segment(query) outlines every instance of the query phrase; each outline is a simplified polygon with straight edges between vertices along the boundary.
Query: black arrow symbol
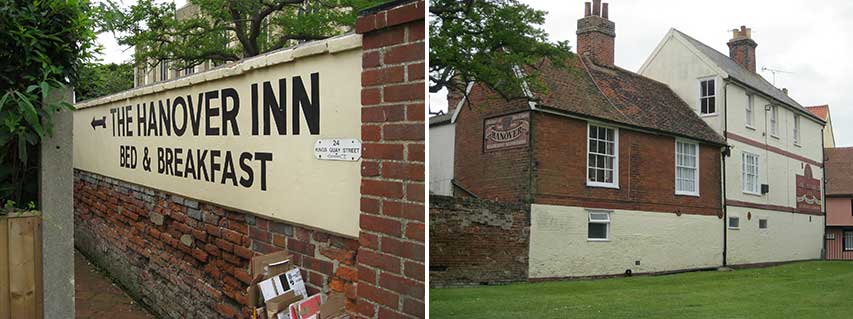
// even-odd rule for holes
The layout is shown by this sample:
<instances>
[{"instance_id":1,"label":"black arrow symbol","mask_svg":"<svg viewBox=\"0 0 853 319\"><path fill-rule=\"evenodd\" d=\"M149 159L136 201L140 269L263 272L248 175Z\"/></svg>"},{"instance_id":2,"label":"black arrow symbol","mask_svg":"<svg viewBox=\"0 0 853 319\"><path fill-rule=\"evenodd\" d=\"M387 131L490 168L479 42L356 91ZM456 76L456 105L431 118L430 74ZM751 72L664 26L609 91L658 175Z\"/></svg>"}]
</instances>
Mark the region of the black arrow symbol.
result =
<instances>
[{"instance_id":1,"label":"black arrow symbol","mask_svg":"<svg viewBox=\"0 0 853 319\"><path fill-rule=\"evenodd\" d=\"M93 130L95 130L97 126L101 126L102 128L106 128L106 116L103 116L100 120L96 120L94 117L92 120L91 125L93 128Z\"/></svg>"}]
</instances>

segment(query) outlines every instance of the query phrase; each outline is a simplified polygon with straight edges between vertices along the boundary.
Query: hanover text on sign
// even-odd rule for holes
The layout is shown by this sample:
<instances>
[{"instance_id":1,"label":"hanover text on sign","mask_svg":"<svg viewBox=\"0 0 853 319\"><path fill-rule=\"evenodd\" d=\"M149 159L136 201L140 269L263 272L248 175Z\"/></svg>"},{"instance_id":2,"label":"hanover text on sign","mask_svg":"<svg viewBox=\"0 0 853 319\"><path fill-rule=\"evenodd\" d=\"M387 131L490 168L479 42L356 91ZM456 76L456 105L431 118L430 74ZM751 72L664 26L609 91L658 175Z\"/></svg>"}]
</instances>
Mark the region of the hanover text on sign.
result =
<instances>
[{"instance_id":1,"label":"hanover text on sign","mask_svg":"<svg viewBox=\"0 0 853 319\"><path fill-rule=\"evenodd\" d=\"M348 35L250 59L222 68L80 104L75 114L74 157L76 168L254 213L354 237L358 235L359 190L360 177L358 161L322 161L314 158L315 142L322 139L360 136L360 104L361 39L359 35Z\"/></svg>"}]
</instances>

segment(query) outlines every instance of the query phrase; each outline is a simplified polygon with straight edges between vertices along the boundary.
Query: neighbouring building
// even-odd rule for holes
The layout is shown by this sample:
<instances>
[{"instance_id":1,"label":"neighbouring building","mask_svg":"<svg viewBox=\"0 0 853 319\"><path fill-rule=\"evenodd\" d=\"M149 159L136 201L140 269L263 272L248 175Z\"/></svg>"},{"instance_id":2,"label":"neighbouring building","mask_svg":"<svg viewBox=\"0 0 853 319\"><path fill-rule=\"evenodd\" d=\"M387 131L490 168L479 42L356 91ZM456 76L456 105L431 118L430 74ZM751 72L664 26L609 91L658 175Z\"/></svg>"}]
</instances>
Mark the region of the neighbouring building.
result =
<instances>
[{"instance_id":1,"label":"neighbouring building","mask_svg":"<svg viewBox=\"0 0 853 319\"><path fill-rule=\"evenodd\" d=\"M823 133L823 138L824 148L831 148L835 147L835 141L829 107L828 105L821 105L817 106L806 106L806 109L810 112L819 117L826 122Z\"/></svg>"},{"instance_id":2,"label":"neighbouring building","mask_svg":"<svg viewBox=\"0 0 853 319\"><path fill-rule=\"evenodd\" d=\"M743 27L733 30L733 38L728 42L729 52L728 56L675 29L669 31L641 68L638 73L666 84L684 100L689 103L693 111L726 140L731 147L730 153L722 159L726 222L726 265L767 263L821 258L824 228L823 183L823 168L824 120L810 112L788 95L787 90L776 88L756 72L756 43L751 36L751 29Z\"/></svg>"},{"instance_id":3,"label":"neighbouring building","mask_svg":"<svg viewBox=\"0 0 853 319\"><path fill-rule=\"evenodd\" d=\"M429 118L429 133L431 141L429 147L430 151L429 190L430 194L449 196L453 196L453 170L454 156L455 134L455 124L452 123L452 113L446 113Z\"/></svg>"},{"instance_id":4,"label":"neighbouring building","mask_svg":"<svg viewBox=\"0 0 853 319\"><path fill-rule=\"evenodd\" d=\"M825 239L826 259L835 260L853 260L853 148L825 148L826 182L826 230Z\"/></svg>"},{"instance_id":5,"label":"neighbouring building","mask_svg":"<svg viewBox=\"0 0 853 319\"><path fill-rule=\"evenodd\" d=\"M451 121L455 128L453 191L457 195L529 206L529 256L527 279L538 279L660 272L715 267L722 263L723 243L722 232L721 155L725 149L725 140L665 84L614 66L614 23L608 19L608 4L586 3L586 15L578 21L577 42L578 54L569 56L564 69L545 62L540 72L548 93L528 95L528 99L506 101L479 84L469 86L468 97L455 107ZM444 269L446 265L431 264L431 269ZM431 144L436 130L431 126ZM486 224L503 225L489 219ZM433 162L430 169L435 171L437 163ZM517 226L507 226L509 232Z\"/></svg>"}]
</instances>

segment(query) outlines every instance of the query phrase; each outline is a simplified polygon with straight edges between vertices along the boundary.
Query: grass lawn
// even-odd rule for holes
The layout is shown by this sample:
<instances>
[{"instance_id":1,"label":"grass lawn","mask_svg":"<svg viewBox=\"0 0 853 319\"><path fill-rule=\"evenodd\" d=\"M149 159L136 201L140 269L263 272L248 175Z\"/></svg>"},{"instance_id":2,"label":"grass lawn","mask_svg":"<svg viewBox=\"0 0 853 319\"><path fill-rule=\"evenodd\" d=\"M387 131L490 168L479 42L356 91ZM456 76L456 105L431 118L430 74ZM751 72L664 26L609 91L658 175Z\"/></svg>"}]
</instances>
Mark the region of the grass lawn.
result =
<instances>
[{"instance_id":1,"label":"grass lawn","mask_svg":"<svg viewBox=\"0 0 853 319\"><path fill-rule=\"evenodd\" d=\"M853 262L814 261L796 263L767 268L720 272L716 271L687 273L662 276L647 276L595 280L513 284L502 286L430 289L430 318L823 318L853 318Z\"/></svg>"}]
</instances>

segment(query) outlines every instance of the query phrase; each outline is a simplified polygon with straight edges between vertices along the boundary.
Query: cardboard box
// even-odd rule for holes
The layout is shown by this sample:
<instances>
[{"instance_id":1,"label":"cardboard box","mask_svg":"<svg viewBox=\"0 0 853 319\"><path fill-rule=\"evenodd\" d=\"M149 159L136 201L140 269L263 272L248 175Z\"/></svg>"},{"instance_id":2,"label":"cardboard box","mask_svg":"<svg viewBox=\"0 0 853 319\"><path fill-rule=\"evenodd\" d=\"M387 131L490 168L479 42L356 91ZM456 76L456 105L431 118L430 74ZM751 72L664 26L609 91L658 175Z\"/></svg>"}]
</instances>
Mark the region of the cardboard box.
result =
<instances>
[{"instance_id":1,"label":"cardboard box","mask_svg":"<svg viewBox=\"0 0 853 319\"><path fill-rule=\"evenodd\" d=\"M264 302L257 284L262 281L287 272L292 269L297 269L292 262L292 256L283 250L269 254L260 256L256 256L251 259L249 267L250 276L254 279L248 289L248 296L250 305L253 305L255 309L264 308L268 318L276 318L275 314L287 309L290 304L302 299L302 295L298 294L293 290L273 298Z\"/></svg>"}]
</instances>

